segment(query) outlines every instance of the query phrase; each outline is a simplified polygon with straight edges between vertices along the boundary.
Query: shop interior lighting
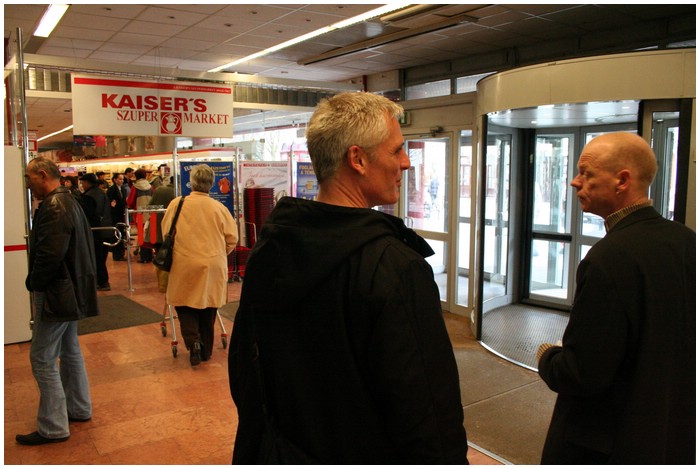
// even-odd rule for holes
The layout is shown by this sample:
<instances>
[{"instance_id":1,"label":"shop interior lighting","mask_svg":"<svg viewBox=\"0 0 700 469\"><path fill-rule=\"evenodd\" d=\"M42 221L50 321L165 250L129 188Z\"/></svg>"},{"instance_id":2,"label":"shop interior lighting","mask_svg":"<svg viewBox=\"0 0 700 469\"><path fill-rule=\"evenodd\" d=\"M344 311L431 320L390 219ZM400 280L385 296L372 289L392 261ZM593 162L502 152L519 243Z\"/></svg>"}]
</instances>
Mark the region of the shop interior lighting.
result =
<instances>
[{"instance_id":1,"label":"shop interior lighting","mask_svg":"<svg viewBox=\"0 0 700 469\"><path fill-rule=\"evenodd\" d=\"M348 27L355 24L360 23L369 19L384 15L391 12L405 8L411 5L406 3L391 3L356 16L308 33L298 37L276 45L264 50L234 61L209 70L207 71L211 73L219 72L223 70L248 61L261 57L291 46L314 38L332 31Z\"/></svg>"},{"instance_id":2,"label":"shop interior lighting","mask_svg":"<svg viewBox=\"0 0 700 469\"><path fill-rule=\"evenodd\" d=\"M43 16L37 28L34 33L34 36L48 38L51 33L63 16L69 7L69 5L61 4L50 4Z\"/></svg>"}]
</instances>

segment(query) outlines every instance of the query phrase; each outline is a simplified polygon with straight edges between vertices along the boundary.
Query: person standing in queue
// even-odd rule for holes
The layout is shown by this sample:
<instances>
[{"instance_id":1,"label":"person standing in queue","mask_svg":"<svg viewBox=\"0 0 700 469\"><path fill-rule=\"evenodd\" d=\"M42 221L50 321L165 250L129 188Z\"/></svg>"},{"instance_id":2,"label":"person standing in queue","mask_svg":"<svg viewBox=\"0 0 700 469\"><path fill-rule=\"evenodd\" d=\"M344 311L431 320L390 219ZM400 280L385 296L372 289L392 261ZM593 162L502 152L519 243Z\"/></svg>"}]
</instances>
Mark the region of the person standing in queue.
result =
<instances>
[{"instance_id":1,"label":"person standing in queue","mask_svg":"<svg viewBox=\"0 0 700 469\"><path fill-rule=\"evenodd\" d=\"M153 189L146 177L147 175L146 171L142 169L137 169L134 173L135 181L131 187L127 201L127 207L132 210L143 210L147 209L153 193ZM150 243L145 242L134 251L134 255L138 255L138 262L143 263L148 263L152 261L153 257L153 249ZM149 228L150 220L144 214L145 220L143 226L144 233Z\"/></svg>"},{"instance_id":2,"label":"person standing in queue","mask_svg":"<svg viewBox=\"0 0 700 469\"><path fill-rule=\"evenodd\" d=\"M467 444L457 365L442 313L439 293L431 268L424 258L434 253L427 243L399 219L371 208L398 202L403 172L411 167L398 120L403 108L383 97L363 92L339 94L320 103L307 126L307 144L320 189L316 201L287 197L280 199L269 216L248 259L239 308L235 319L229 356L229 382L239 417L233 456L233 464L295 463L338 464L467 464ZM265 436L276 432L290 452L275 456ZM273 420L276 428L269 433L265 423Z\"/></svg>"},{"instance_id":3,"label":"person standing in queue","mask_svg":"<svg viewBox=\"0 0 700 469\"><path fill-rule=\"evenodd\" d=\"M16 441L23 445L38 445L66 441L70 435L69 422L83 422L92 419L92 407L88 379L77 333L78 320L98 314L95 271L95 260L91 229L85 215L78 202L67 187L60 186L60 173L55 163L40 156L28 162L25 175L27 186L41 203L33 216L33 223L29 238L29 271L26 281L27 288L32 294L34 309L30 361L40 394L36 432L16 435Z\"/></svg>"},{"instance_id":4,"label":"person standing in queue","mask_svg":"<svg viewBox=\"0 0 700 469\"><path fill-rule=\"evenodd\" d=\"M185 199L175 226L176 233L173 251L173 262L169 274L166 296L167 303L175 307L181 328L181 335L190 354L190 365L195 366L211 358L214 342L214 326L218 308L226 304L228 275L227 255L234 249L238 241L237 226L230 211L224 204L210 197L209 193L215 181L214 169L204 163L191 168L190 179L192 191ZM162 233L168 233L182 196L170 201L162 221Z\"/></svg>"},{"instance_id":5,"label":"person standing in queue","mask_svg":"<svg viewBox=\"0 0 700 469\"><path fill-rule=\"evenodd\" d=\"M172 181L173 176L167 176L163 181L163 183L155 189L148 206L167 208L172 200L175 198L175 192L174 185ZM149 228L144 237L149 240L151 239L151 230L156 228L156 240L153 246L155 252L158 252L163 242L163 234L161 225L165 213L157 213L155 226L149 224ZM169 273L160 269L156 269L156 274L158 278L159 286L159 291L164 294L167 290L167 285L169 277Z\"/></svg>"},{"instance_id":6,"label":"person standing in queue","mask_svg":"<svg viewBox=\"0 0 700 469\"><path fill-rule=\"evenodd\" d=\"M109 201L112 220L116 227L118 223L125 223L126 202L128 195L125 183L124 175L120 173L113 173L112 178L112 184L107 191L107 196ZM125 252L125 246L123 242L120 242L112 248L113 261L126 261ZM122 240L126 238L125 226L118 227L122 235Z\"/></svg>"},{"instance_id":7,"label":"person standing in queue","mask_svg":"<svg viewBox=\"0 0 700 469\"><path fill-rule=\"evenodd\" d=\"M80 177L80 183L83 189L83 193L80 199L80 203L92 228L102 228L113 227L111 216L111 208L106 193L99 188L99 181L94 173L87 173ZM93 230L94 249L96 262L97 280L98 284L97 287L98 291L110 291L109 275L106 263L109 249L103 242L114 240L114 234L113 230L108 230Z\"/></svg>"},{"instance_id":8,"label":"person standing in queue","mask_svg":"<svg viewBox=\"0 0 700 469\"><path fill-rule=\"evenodd\" d=\"M642 138L634 134L621 132L599 136L585 145L578 162L578 173L571 183L576 190L583 211L605 218L606 235L593 246L577 268L575 298L561 346L542 344L538 350L539 374L548 386L558 394L542 456L542 464L695 464L695 334L696 328L695 233L684 225L664 218L654 209L647 195L658 168L654 152Z\"/></svg>"}]
</instances>

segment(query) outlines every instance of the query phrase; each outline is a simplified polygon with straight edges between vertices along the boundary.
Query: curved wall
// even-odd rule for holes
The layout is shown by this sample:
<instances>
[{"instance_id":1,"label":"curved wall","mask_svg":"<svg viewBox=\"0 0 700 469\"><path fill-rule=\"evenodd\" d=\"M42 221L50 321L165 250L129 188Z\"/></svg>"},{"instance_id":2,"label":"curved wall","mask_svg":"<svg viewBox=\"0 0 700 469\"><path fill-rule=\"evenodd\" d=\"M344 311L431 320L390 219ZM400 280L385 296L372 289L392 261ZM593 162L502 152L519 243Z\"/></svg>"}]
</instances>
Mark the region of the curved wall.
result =
<instances>
[{"instance_id":1,"label":"curved wall","mask_svg":"<svg viewBox=\"0 0 700 469\"><path fill-rule=\"evenodd\" d=\"M585 102L648 99L696 98L695 73L695 49L677 49L593 57L556 62L521 68L489 76L477 84L477 115L487 114L491 112L542 105Z\"/></svg>"},{"instance_id":2,"label":"curved wall","mask_svg":"<svg viewBox=\"0 0 700 469\"><path fill-rule=\"evenodd\" d=\"M686 205L686 225L696 230L696 177L695 141L696 59L695 49L674 49L610 55L576 59L525 67L492 75L477 83L477 116L481 117L492 112L554 104L628 100L692 99L692 120L690 140L689 174ZM645 133L644 138L650 141L650 136Z\"/></svg>"}]
</instances>

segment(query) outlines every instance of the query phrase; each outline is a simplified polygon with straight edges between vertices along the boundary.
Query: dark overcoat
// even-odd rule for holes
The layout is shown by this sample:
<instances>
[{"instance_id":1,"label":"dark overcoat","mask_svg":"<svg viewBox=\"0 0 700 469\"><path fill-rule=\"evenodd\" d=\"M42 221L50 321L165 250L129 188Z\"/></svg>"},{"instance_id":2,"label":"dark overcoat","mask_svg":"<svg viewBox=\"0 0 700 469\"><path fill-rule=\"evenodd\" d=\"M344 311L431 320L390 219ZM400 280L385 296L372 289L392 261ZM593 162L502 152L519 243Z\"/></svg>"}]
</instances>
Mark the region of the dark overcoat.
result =
<instances>
[{"instance_id":1,"label":"dark overcoat","mask_svg":"<svg viewBox=\"0 0 700 469\"><path fill-rule=\"evenodd\" d=\"M542 462L546 464L577 463L577 455L592 451L603 457L606 463L627 464L695 464L695 233L681 224L664 219L651 206L636 211L621 220L589 252L578 268L576 293L569 323L563 336L563 347L554 347L544 354L539 363L539 375L558 396L544 448Z\"/></svg>"},{"instance_id":2,"label":"dark overcoat","mask_svg":"<svg viewBox=\"0 0 700 469\"><path fill-rule=\"evenodd\" d=\"M275 417L280 433L318 464L437 464L466 463L467 442L456 361L442 315L439 293L431 268L422 256L433 253L427 243L398 219L370 209L342 207L288 197L280 200L265 224L248 260L240 305L234 324L229 360L230 383L239 418L233 460L237 464L259 464L270 460L269 448L264 447L262 394L255 361L261 365L268 410Z\"/></svg>"}]
</instances>

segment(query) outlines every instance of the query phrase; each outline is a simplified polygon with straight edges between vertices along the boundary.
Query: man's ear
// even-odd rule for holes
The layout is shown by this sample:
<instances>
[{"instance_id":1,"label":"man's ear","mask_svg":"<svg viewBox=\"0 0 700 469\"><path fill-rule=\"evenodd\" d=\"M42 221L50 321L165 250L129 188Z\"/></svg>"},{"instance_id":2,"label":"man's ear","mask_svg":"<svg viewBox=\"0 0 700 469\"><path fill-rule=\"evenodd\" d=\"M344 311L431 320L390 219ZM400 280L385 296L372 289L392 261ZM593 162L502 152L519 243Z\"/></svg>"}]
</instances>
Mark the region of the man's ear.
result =
<instances>
[{"instance_id":1,"label":"man's ear","mask_svg":"<svg viewBox=\"0 0 700 469\"><path fill-rule=\"evenodd\" d=\"M622 169L624 170L619 171L617 175L617 181L616 190L618 193L627 189L630 187L631 179L631 175L630 170L626 169Z\"/></svg>"},{"instance_id":2,"label":"man's ear","mask_svg":"<svg viewBox=\"0 0 700 469\"><path fill-rule=\"evenodd\" d=\"M362 148L356 145L352 145L348 150L347 155L348 166L354 171L361 175L365 175L367 156L362 149Z\"/></svg>"}]
</instances>

